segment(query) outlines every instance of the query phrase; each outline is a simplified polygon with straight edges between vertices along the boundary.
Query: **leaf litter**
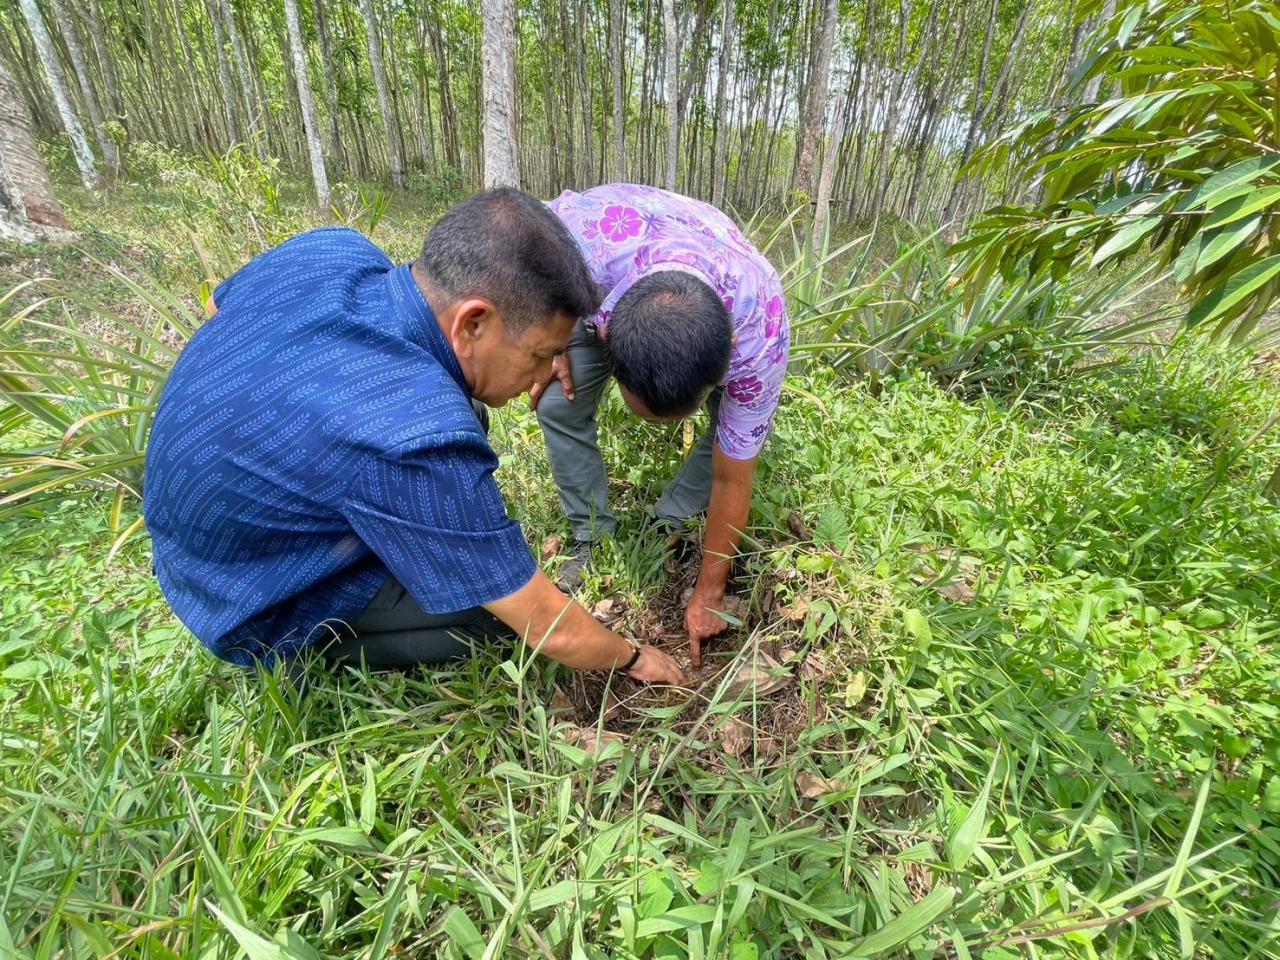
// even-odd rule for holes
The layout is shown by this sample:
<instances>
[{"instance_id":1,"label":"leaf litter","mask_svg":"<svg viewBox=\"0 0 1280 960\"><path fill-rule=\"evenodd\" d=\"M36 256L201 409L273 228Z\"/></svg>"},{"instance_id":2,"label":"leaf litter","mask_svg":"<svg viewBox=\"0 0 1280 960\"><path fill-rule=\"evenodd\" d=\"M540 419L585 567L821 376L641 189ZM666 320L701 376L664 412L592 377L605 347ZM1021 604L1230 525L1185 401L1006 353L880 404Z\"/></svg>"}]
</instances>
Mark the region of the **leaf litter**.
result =
<instances>
[{"instance_id":1,"label":"leaf litter","mask_svg":"<svg viewBox=\"0 0 1280 960\"><path fill-rule=\"evenodd\" d=\"M691 666L683 612L698 572L698 556L686 558L656 597L633 608L620 596L605 597L592 606L592 616L612 629L669 652L685 672L689 685L683 688L648 685L618 674L575 672L563 693L557 688L551 713L558 720L571 720L563 735L566 740L594 754L616 735L623 738L659 717L671 717L669 722L681 735L697 728L696 740L715 757L744 758L754 752L769 761L785 754L814 721L797 677L816 683L825 679L828 672L820 654L802 652L798 635L808 615L808 601L802 600L790 608L774 605L772 583L758 583L756 597L729 594L724 609L731 620L729 630L703 645L703 665L695 671ZM572 714L563 709L565 703L573 706Z\"/></svg>"}]
</instances>

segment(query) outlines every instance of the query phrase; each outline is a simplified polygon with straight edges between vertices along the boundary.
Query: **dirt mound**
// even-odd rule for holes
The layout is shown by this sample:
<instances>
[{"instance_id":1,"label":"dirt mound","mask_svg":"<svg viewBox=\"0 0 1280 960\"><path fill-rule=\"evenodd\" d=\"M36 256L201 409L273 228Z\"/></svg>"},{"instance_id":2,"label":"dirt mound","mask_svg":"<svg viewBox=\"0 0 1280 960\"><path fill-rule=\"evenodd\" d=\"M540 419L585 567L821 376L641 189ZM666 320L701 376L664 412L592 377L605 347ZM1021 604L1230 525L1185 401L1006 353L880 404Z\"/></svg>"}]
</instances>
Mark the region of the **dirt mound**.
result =
<instances>
[{"instance_id":1,"label":"dirt mound","mask_svg":"<svg viewBox=\"0 0 1280 960\"><path fill-rule=\"evenodd\" d=\"M703 646L703 664L696 670L691 667L684 618L685 600L697 577L697 561L683 563L656 597L632 609L620 597L609 597L594 605L593 614L612 629L668 651L685 671L690 685L684 688L652 686L618 675L575 672L555 705L561 716L580 726L567 737L592 752L609 741L623 738L646 725L662 721L731 756L744 756L752 750L767 758L784 756L804 729L814 722L799 679L814 679L816 660L799 651L800 623L774 608L772 583L757 580L749 593L742 590L727 597L727 613L741 623ZM597 725L603 715L603 735L597 735Z\"/></svg>"}]
</instances>

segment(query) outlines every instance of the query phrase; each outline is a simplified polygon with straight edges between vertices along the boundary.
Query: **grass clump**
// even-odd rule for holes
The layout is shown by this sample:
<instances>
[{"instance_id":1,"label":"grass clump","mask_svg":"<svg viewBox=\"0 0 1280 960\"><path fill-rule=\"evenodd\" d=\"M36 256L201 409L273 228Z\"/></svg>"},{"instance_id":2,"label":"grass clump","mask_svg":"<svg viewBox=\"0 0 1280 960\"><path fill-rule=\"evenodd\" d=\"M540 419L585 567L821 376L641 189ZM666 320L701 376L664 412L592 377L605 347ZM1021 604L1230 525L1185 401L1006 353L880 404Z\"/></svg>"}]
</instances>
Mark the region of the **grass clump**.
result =
<instances>
[{"instance_id":1,"label":"grass clump","mask_svg":"<svg viewBox=\"0 0 1280 960\"><path fill-rule=\"evenodd\" d=\"M579 682L548 664L500 649L440 672L368 676L311 666L304 693L278 675L254 675L212 660L169 614L152 576L146 538L119 539L137 515L111 484L77 485L79 499L18 504L0 528L0 956L37 957L657 957L1098 956L1280 957L1280 740L1278 514L1259 483L1280 460L1280 433L1262 431L1280 401L1271 367L1187 338L1166 349L1115 357L1093 377L1058 377L1053 364L1031 364L1036 389L988 390L903 363L883 378L852 379L820 358L788 383L777 431L763 456L753 518L734 588L741 600L732 637L711 646L709 679L688 697L643 697L624 683ZM603 548L583 598L642 636L678 646L681 568L669 569L643 515L683 457L683 427L637 422L613 394L602 407L602 443L622 532ZM564 531L536 419L513 404L494 420L501 481L533 544ZM69 425L29 414L0 423L0 484L24 467L3 457L62 440ZM150 206L102 206L103 241L127 252L180 189L170 184ZM834 304L851 339L896 290L889 276L863 297ZM418 214L393 202L378 227L407 259L421 234ZM147 310L129 276L98 292L128 320ZM71 287L80 261L37 250L55 283ZM103 443L128 426L104 418L74 431ZM193 293L204 276L194 256L169 265ZM96 389L142 392L151 386L112 380L99 361ZM924 338L892 341L902 358L935 349ZM131 435L101 454L141 455Z\"/></svg>"},{"instance_id":2,"label":"grass clump","mask_svg":"<svg viewBox=\"0 0 1280 960\"><path fill-rule=\"evenodd\" d=\"M6 940L19 955L383 955L632 957L956 955L1021 956L1033 943L1062 956L1272 955L1280 840L1280 744L1275 737L1279 518L1256 493L1255 470L1277 456L1275 441L1241 452L1224 471L1213 466L1275 403L1275 391L1236 360L1189 352L1143 364L1125 392L1099 387L1058 410L960 401L920 378L889 385L877 400L822 375L796 383L763 467L758 525L738 583L750 600L734 643L775 655L789 681L785 730L777 722L777 695L729 697L713 688L685 704L630 707L625 719L585 716L556 693L566 680L548 665L494 651L465 666L421 675L334 676L315 666L306 692L211 661L170 618L149 574L146 542L134 542L107 568L99 560L111 538L102 510L85 503L5 525L0 853ZM669 428L627 423L607 445L625 525L587 601L622 592L640 612L666 589L667 574L636 534L641 509L663 482ZM508 493L519 493L533 538L553 530L554 492L538 457L522 455L537 435L530 416L512 411L498 427ZM1204 416L1235 427L1179 434L1158 424L1124 424L1128 396L1220 402ZM726 742L729 721L746 727L746 747Z\"/></svg>"}]
</instances>

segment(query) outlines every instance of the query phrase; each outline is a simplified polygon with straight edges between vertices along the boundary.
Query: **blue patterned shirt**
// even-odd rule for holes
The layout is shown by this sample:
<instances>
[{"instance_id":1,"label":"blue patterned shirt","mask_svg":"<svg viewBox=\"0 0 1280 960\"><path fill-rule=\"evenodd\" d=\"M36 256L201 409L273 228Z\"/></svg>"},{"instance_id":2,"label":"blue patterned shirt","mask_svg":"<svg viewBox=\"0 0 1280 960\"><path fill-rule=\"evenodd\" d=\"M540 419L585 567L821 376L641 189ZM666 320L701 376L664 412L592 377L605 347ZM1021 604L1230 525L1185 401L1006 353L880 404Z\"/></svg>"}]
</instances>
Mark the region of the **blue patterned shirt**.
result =
<instances>
[{"instance_id":1,"label":"blue patterned shirt","mask_svg":"<svg viewBox=\"0 0 1280 960\"><path fill-rule=\"evenodd\" d=\"M156 574L177 617L216 655L242 665L286 655L333 635L325 621L353 619L393 573L426 611L445 614L492 602L526 585L537 569L518 525L509 518L493 477L498 462L473 411L463 373L407 266L397 267L375 245L354 230L330 227L299 235L254 259L215 290L216 313L182 351L163 390L149 442L144 477L144 516L153 541Z\"/></svg>"}]
</instances>

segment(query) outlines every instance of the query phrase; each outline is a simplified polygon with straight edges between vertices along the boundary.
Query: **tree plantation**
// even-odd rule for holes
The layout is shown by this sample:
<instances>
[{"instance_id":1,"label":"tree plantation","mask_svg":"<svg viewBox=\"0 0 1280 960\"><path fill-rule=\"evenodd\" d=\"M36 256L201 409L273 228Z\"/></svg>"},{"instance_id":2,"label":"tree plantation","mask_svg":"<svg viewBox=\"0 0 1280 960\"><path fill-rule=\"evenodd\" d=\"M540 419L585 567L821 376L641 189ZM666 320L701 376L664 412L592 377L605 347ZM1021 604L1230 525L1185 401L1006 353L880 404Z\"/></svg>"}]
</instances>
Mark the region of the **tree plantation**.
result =
<instances>
[{"instance_id":1,"label":"tree plantation","mask_svg":"<svg viewBox=\"0 0 1280 960\"><path fill-rule=\"evenodd\" d=\"M0 28L0 958L699 958L1280 958L1280 2L1237 0L5 0Z\"/></svg>"}]
</instances>

